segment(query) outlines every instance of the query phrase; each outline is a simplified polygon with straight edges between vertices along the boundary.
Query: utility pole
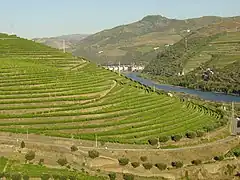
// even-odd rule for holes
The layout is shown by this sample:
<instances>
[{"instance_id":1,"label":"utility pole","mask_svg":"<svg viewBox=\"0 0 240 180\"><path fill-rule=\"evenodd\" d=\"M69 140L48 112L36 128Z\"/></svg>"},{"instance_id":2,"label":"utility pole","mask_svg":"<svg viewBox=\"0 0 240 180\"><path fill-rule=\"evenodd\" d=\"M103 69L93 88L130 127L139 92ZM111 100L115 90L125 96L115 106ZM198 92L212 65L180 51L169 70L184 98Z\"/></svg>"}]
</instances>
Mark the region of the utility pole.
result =
<instances>
[{"instance_id":1,"label":"utility pole","mask_svg":"<svg viewBox=\"0 0 240 180\"><path fill-rule=\"evenodd\" d=\"M63 40L63 51L65 54L66 50L65 47L66 49L65 44L65 40Z\"/></svg>"},{"instance_id":2,"label":"utility pole","mask_svg":"<svg viewBox=\"0 0 240 180\"><path fill-rule=\"evenodd\" d=\"M120 60L119 62L119 77L120 75Z\"/></svg>"},{"instance_id":3,"label":"utility pole","mask_svg":"<svg viewBox=\"0 0 240 180\"><path fill-rule=\"evenodd\" d=\"M186 36L185 38L185 51L187 51L188 45L188 40Z\"/></svg>"},{"instance_id":4,"label":"utility pole","mask_svg":"<svg viewBox=\"0 0 240 180\"><path fill-rule=\"evenodd\" d=\"M98 145L97 140L97 134L95 134L95 147L97 148Z\"/></svg>"},{"instance_id":5,"label":"utility pole","mask_svg":"<svg viewBox=\"0 0 240 180\"><path fill-rule=\"evenodd\" d=\"M28 139L28 135L29 135L28 131L28 127L27 130L27 141Z\"/></svg>"},{"instance_id":6,"label":"utility pole","mask_svg":"<svg viewBox=\"0 0 240 180\"><path fill-rule=\"evenodd\" d=\"M235 117L234 106L234 102L232 102L232 135L236 135L236 122Z\"/></svg>"}]
</instances>

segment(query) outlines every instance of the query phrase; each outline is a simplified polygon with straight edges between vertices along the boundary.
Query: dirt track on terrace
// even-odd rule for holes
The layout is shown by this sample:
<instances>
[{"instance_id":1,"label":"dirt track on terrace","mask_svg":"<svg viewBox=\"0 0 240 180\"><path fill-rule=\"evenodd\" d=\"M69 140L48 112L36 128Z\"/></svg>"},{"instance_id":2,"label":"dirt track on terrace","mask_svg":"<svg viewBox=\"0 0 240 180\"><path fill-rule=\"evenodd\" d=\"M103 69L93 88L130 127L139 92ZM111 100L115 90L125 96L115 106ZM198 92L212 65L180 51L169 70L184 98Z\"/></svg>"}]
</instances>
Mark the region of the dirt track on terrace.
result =
<instances>
[{"instance_id":1,"label":"dirt track on terrace","mask_svg":"<svg viewBox=\"0 0 240 180\"><path fill-rule=\"evenodd\" d=\"M190 147L167 149L154 149L150 146L138 145L130 145L108 144L101 147L95 147L94 142L90 141L79 140L44 136L31 134L27 136L26 134L20 134L0 133L0 146L12 145L16 148L9 148L5 149L0 149L1 154L12 157L12 155L18 153L13 149L19 148L21 140L24 140L26 147L37 151L37 158L41 157L46 158L46 164L55 165L57 166L56 159L63 155L66 156L69 162L78 162L78 164L85 162L90 169L100 169L104 171L111 171L120 173L123 172L128 172L136 175L148 177L157 176L171 177L173 172L160 172L154 167L151 171L147 171L142 166L136 169L132 168L130 164L125 167L119 166L117 158L121 157L125 157L129 158L131 162L139 161L140 156L148 156L148 162L154 163L163 162L169 165L173 160L182 160L185 165L190 164L191 160L199 158L205 161L211 160L213 156L225 153L237 144L239 144L239 137L230 136L226 138L210 143L198 145ZM100 157L95 159L88 158L88 150L97 149L100 153ZM78 152L71 153L70 148L74 143L78 148Z\"/></svg>"}]
</instances>

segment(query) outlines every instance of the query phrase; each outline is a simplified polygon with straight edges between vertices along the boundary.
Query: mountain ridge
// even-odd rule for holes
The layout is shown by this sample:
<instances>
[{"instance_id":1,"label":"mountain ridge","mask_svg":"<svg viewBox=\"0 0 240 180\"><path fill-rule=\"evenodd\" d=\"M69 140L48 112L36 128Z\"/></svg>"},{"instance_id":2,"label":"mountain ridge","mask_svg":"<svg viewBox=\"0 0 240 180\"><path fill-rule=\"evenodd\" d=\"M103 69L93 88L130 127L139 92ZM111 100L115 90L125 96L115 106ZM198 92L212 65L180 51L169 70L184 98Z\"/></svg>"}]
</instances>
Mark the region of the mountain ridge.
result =
<instances>
[{"instance_id":1,"label":"mountain ridge","mask_svg":"<svg viewBox=\"0 0 240 180\"><path fill-rule=\"evenodd\" d=\"M169 44L173 44L181 40L185 36L188 31L193 31L202 27L215 23L219 23L226 19L231 19L236 17L233 17L203 16L198 18L191 18L183 20L176 19L172 19L159 15L148 15L137 21L129 24L116 26L111 29L106 29L94 34L87 37L78 43L76 49L73 53L77 56L83 56L97 63L103 64L110 63L115 63L119 61L122 63L131 63L131 62L147 64L153 57L154 51L154 47L159 47L159 51L163 49L165 45Z\"/></svg>"},{"instance_id":2,"label":"mountain ridge","mask_svg":"<svg viewBox=\"0 0 240 180\"><path fill-rule=\"evenodd\" d=\"M42 43L49 46L54 48L61 49L63 48L63 40L65 40L65 46L67 51L73 51L74 48L76 44L77 43L88 36L90 35L86 34L70 34L68 35L64 35L52 37L32 38L34 39L31 39L37 42Z\"/></svg>"}]
</instances>

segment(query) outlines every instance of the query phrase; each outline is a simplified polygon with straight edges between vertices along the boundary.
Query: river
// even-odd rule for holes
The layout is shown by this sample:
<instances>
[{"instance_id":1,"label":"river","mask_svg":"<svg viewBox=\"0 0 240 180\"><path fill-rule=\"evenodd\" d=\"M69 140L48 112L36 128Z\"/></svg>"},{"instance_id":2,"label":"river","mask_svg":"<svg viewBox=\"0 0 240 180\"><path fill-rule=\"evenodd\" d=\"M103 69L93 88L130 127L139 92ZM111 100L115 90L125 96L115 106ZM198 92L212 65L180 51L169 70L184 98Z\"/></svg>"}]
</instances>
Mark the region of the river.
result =
<instances>
[{"instance_id":1,"label":"river","mask_svg":"<svg viewBox=\"0 0 240 180\"><path fill-rule=\"evenodd\" d=\"M191 89L183 87L175 86L171 85L159 84L156 83L151 80L142 78L143 77L139 77L137 73L129 73L124 75L134 80L151 87L155 86L155 88L160 89L165 91L180 92L187 93L185 94L195 95L201 98L202 99L213 101L224 102L240 102L240 96L229 95L221 93L211 92L206 92L204 91Z\"/></svg>"}]
</instances>

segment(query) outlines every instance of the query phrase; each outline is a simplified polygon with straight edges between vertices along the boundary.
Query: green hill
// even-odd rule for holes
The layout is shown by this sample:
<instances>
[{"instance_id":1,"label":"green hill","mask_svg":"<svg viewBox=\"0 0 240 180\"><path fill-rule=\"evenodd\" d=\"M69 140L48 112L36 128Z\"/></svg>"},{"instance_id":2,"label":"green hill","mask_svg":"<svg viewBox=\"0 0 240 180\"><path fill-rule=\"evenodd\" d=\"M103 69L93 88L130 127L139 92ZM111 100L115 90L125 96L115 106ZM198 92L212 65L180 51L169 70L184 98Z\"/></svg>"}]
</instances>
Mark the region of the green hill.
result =
<instances>
[{"instance_id":1,"label":"green hill","mask_svg":"<svg viewBox=\"0 0 240 180\"><path fill-rule=\"evenodd\" d=\"M159 53L157 57L151 61L144 71L159 80L169 83L194 88L198 88L203 90L216 91L240 94L240 80L239 76L240 72L240 23L240 17L236 17L231 19L225 20L220 23L216 23L192 32L190 35L186 36L187 42L184 39L170 47L165 49L162 53ZM184 76L178 76L178 74L184 72Z\"/></svg>"},{"instance_id":2,"label":"green hill","mask_svg":"<svg viewBox=\"0 0 240 180\"><path fill-rule=\"evenodd\" d=\"M103 64L110 63L115 63L119 61L122 63L131 63L131 62L147 64L156 54L159 51L164 49L165 45L170 44L176 43L186 34L188 30L192 31L204 26L221 21L229 18L224 18L212 16L208 16L197 18L183 20L171 19L158 15L154 15L150 16L147 16L139 21L130 24L118 26L114 28L105 30L89 36L83 40L79 42L74 53L75 55L79 55L83 56L92 61ZM157 52L153 49L158 47Z\"/></svg>"},{"instance_id":3,"label":"green hill","mask_svg":"<svg viewBox=\"0 0 240 180\"><path fill-rule=\"evenodd\" d=\"M182 100L177 97L172 97L160 92L155 92L152 88L146 87L125 77L99 67L81 58L77 58L41 44L14 36L9 36L4 34L0 34L0 81L1 85L0 90L0 131L19 133L24 133L28 132L53 136L70 137L92 140L94 140L96 133L100 141L105 141L125 143L145 143L151 138L155 138L164 135L168 136L180 133L184 134L186 131L203 129L208 131L220 126L225 122L220 111L213 108L209 108L199 104Z\"/></svg>"}]
</instances>

